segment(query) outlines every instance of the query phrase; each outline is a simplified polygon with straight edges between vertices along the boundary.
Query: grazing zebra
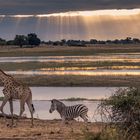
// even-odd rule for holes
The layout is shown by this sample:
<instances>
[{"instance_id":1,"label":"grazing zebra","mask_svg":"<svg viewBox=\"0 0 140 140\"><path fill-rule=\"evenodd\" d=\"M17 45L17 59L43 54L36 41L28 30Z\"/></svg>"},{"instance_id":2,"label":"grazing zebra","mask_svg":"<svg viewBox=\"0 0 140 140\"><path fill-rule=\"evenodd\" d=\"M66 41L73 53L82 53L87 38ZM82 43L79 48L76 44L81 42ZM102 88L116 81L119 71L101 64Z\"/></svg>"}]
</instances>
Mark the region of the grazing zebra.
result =
<instances>
[{"instance_id":1,"label":"grazing zebra","mask_svg":"<svg viewBox=\"0 0 140 140\"><path fill-rule=\"evenodd\" d=\"M79 104L72 106L67 106L63 103L55 99L51 100L51 107L49 111L51 113L56 110L57 110L57 111L60 115L62 119L62 121L69 120L74 120L72 119L79 117L79 116L85 121L83 122L88 122L87 115L88 109L85 105L81 104Z\"/></svg>"}]
</instances>

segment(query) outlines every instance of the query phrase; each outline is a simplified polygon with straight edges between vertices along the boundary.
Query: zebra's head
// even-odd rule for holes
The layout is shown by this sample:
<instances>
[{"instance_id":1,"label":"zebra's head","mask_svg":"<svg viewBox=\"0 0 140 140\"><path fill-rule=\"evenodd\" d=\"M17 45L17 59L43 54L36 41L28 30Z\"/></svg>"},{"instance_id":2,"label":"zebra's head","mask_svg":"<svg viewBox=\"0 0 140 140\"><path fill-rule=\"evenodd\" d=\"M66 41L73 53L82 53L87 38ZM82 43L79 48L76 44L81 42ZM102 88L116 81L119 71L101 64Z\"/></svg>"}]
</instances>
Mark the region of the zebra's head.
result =
<instances>
[{"instance_id":1,"label":"zebra's head","mask_svg":"<svg viewBox=\"0 0 140 140\"><path fill-rule=\"evenodd\" d=\"M54 99L52 100L51 101L51 106L49 112L51 113L57 109L56 100Z\"/></svg>"},{"instance_id":2,"label":"zebra's head","mask_svg":"<svg viewBox=\"0 0 140 140\"><path fill-rule=\"evenodd\" d=\"M65 105L61 102L55 99L54 99L52 100L51 101L51 106L49 112L51 113L56 110L59 112L60 112Z\"/></svg>"}]
</instances>

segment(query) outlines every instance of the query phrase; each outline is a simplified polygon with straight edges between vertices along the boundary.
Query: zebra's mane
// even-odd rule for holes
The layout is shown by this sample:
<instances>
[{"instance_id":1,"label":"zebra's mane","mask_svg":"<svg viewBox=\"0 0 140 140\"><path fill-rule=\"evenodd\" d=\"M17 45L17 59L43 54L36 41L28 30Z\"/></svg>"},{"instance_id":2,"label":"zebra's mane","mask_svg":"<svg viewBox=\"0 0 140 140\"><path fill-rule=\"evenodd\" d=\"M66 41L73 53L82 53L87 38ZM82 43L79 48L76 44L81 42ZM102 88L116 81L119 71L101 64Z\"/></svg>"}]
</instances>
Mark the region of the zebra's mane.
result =
<instances>
[{"instance_id":1,"label":"zebra's mane","mask_svg":"<svg viewBox=\"0 0 140 140\"><path fill-rule=\"evenodd\" d=\"M55 103L60 105L60 103L63 107L64 106L66 105L62 102L58 100L54 99L50 102Z\"/></svg>"}]
</instances>

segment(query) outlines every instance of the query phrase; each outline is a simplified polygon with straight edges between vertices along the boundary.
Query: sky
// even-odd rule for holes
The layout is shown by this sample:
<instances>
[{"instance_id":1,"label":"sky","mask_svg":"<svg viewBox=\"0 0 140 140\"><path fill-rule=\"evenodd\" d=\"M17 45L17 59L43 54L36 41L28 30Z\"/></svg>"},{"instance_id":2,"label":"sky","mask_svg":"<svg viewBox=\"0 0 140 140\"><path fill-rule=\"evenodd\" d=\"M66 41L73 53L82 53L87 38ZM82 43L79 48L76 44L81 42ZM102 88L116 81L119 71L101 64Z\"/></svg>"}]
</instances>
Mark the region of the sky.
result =
<instances>
[{"instance_id":1,"label":"sky","mask_svg":"<svg viewBox=\"0 0 140 140\"><path fill-rule=\"evenodd\" d=\"M139 27L140 29L140 0L0 0L0 37L6 39L13 39L16 34L27 34L31 32L37 33L39 37L43 40L60 40L64 38L67 39L75 39L88 40L94 38L104 40L108 39L123 38L130 36L133 37L140 38Z\"/></svg>"}]
</instances>

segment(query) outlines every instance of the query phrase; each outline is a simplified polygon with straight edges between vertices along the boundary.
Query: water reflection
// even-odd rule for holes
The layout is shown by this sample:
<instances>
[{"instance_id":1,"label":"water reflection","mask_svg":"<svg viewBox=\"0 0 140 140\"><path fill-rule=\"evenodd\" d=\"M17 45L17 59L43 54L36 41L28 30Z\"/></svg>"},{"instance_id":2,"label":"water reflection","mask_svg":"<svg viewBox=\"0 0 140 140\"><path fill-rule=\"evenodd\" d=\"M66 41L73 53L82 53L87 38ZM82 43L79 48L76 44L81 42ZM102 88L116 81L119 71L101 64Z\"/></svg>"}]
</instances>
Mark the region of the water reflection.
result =
<instances>
[{"instance_id":1,"label":"water reflection","mask_svg":"<svg viewBox=\"0 0 140 140\"><path fill-rule=\"evenodd\" d=\"M54 98L57 99L62 99L66 98L65 99L73 97L77 98L81 97L79 98L96 99L100 99L109 97L116 89L116 87L31 87L31 88L33 95L33 100L50 100ZM2 92L0 92L0 97L3 96ZM3 87L0 87L0 91L2 91Z\"/></svg>"},{"instance_id":2,"label":"water reflection","mask_svg":"<svg viewBox=\"0 0 140 140\"><path fill-rule=\"evenodd\" d=\"M47 120L60 119L60 115L55 111L55 112L51 114L49 113L50 105L50 101L33 101L33 103L35 107L36 112L34 113L34 117L41 119ZM75 102L65 101L63 102L67 105L84 104L88 107L89 111L88 110L89 121L95 122L93 121L97 120L95 121L101 121L101 118L99 114L96 114L95 116L94 114L95 112L99 103L100 102L94 101L77 101ZM18 101L14 101L14 114L19 114L19 103ZM30 114L28 110L27 105L25 107L25 111L23 115L28 116L26 117L30 117ZM4 112L8 114L10 114L9 108L9 104L6 104L5 109L4 107ZM82 119L79 120L82 121ZM1 100L0 103L1 105ZM93 114L94 116L93 118Z\"/></svg>"},{"instance_id":3,"label":"water reflection","mask_svg":"<svg viewBox=\"0 0 140 140\"><path fill-rule=\"evenodd\" d=\"M57 70L61 71L64 71L69 70L67 71L72 70L94 70L109 69L117 69L115 70L120 69L140 69L140 66L104 66L100 67L101 66L97 67L61 67L47 68L42 68L38 70L43 71L55 71L53 70L57 71L55 70L59 71Z\"/></svg>"},{"instance_id":4,"label":"water reflection","mask_svg":"<svg viewBox=\"0 0 140 140\"><path fill-rule=\"evenodd\" d=\"M131 55L127 54L112 54L108 55L102 54L103 55L87 56L39 56L23 57L0 57L0 62L18 62L16 63L21 62L73 62L82 61L80 62L85 61L91 62L102 61L107 61L114 62L112 61L120 62L124 61L131 62L140 62L140 54L134 54L136 55L129 54Z\"/></svg>"},{"instance_id":5,"label":"water reflection","mask_svg":"<svg viewBox=\"0 0 140 140\"><path fill-rule=\"evenodd\" d=\"M134 69L136 70L85 70L87 71L83 70L66 70L62 71L58 70L50 71L42 71L38 70L30 71L6 71L6 73L11 74L27 75L79 75L94 76L101 76L105 75L103 76L114 75L123 75L121 76L130 75L140 75L140 70Z\"/></svg>"},{"instance_id":6,"label":"water reflection","mask_svg":"<svg viewBox=\"0 0 140 140\"><path fill-rule=\"evenodd\" d=\"M50 103L51 102L47 100L56 99L64 99L74 97L78 97L92 99L100 99L109 97L116 89L115 87L108 87L110 88L102 87L31 87L31 88L33 95L33 103L35 107L36 111L34 116L41 119L59 119L60 117L58 113L56 112L55 112L52 114L49 113ZM90 121L96 121L94 120L101 121L100 117L97 113L95 116L94 114L97 108L97 107L100 102L98 101L62 101L67 105L81 104L85 104L88 108L89 110L88 114L90 119ZM19 103L18 101L14 101L14 113L18 114L19 112ZM4 109L4 110L6 113L10 113L9 108L9 104L7 103ZM25 113L29 118L30 116L30 114L26 105L25 111L26 109ZM3 95L0 91L0 97L1 96L4 96ZM1 87L0 87L0 90L1 92L3 88ZM94 115L94 119L93 116L93 114ZM0 103L1 105L1 100Z\"/></svg>"}]
</instances>

